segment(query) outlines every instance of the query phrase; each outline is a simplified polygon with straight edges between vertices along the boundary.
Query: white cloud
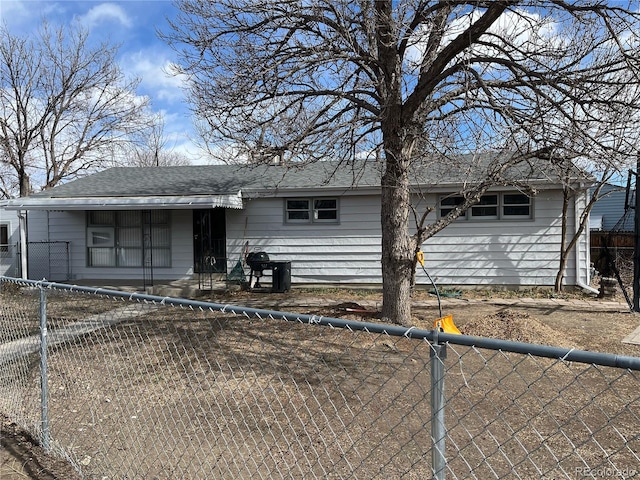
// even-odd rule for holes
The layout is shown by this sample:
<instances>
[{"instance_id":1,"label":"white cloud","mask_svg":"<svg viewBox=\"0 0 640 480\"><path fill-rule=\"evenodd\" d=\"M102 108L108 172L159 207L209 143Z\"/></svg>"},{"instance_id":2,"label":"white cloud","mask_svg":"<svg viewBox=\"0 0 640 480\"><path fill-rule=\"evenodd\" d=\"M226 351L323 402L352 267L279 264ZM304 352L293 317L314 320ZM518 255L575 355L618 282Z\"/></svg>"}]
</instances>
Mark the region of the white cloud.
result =
<instances>
[{"instance_id":1,"label":"white cloud","mask_svg":"<svg viewBox=\"0 0 640 480\"><path fill-rule=\"evenodd\" d=\"M123 57L120 62L124 70L133 75L141 79L141 87L156 100L160 102L173 103L184 101L183 88L184 76L168 74L171 70L172 61L156 49L147 49L134 52L132 52Z\"/></svg>"},{"instance_id":2,"label":"white cloud","mask_svg":"<svg viewBox=\"0 0 640 480\"><path fill-rule=\"evenodd\" d=\"M538 51L547 50L549 46L555 44L561 40L558 30L558 25L552 17L543 17L538 13L520 9L506 12L497 19L488 30L488 34L497 35L487 41L508 50L516 57L522 54L517 49L533 54ZM448 26L442 41L443 48L468 29L471 24L480 18L481 12L474 10L469 12L465 11L458 17L453 19ZM418 68L424 56L424 50L430 34L430 29L426 27L416 32L407 54L407 60L412 68ZM499 49L486 45L473 45L473 53L489 57L503 55Z\"/></svg>"},{"instance_id":3,"label":"white cloud","mask_svg":"<svg viewBox=\"0 0 640 480\"><path fill-rule=\"evenodd\" d=\"M113 3L102 3L92 8L84 15L78 17L78 19L85 27L90 28L101 25L103 22L116 21L128 28L134 24L121 6Z\"/></svg>"},{"instance_id":4,"label":"white cloud","mask_svg":"<svg viewBox=\"0 0 640 480\"><path fill-rule=\"evenodd\" d=\"M64 13L64 6L56 2L36 2L25 0L0 0L0 23L5 24L21 32L25 29L29 29L34 25L40 25L42 18L46 18Z\"/></svg>"},{"instance_id":5,"label":"white cloud","mask_svg":"<svg viewBox=\"0 0 640 480\"><path fill-rule=\"evenodd\" d=\"M4 23L7 22L7 19L12 19L13 23L18 19L28 18L29 12L23 2L19 1L0 1L0 22Z\"/></svg>"}]
</instances>

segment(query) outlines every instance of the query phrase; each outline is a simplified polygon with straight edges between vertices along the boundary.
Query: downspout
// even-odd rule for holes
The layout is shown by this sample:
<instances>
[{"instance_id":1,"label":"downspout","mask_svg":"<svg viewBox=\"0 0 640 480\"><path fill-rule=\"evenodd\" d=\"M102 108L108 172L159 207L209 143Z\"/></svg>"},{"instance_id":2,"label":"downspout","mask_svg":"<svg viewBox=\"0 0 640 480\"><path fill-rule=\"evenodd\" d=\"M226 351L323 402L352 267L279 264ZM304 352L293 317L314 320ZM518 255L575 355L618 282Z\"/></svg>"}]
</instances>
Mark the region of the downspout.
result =
<instances>
[{"instance_id":1,"label":"downspout","mask_svg":"<svg viewBox=\"0 0 640 480\"><path fill-rule=\"evenodd\" d=\"M576 285L592 293L599 294L599 290L588 285L581 277L580 269L581 247L581 242L579 239L576 243L575 252ZM574 235L577 235L579 227L579 218L580 214L578 205L577 197L574 201ZM585 254L585 265L586 281L590 280L590 267L587 263L587 257ZM586 248L589 249L589 219L587 219L587 224L585 230L587 237L587 244ZM587 190L583 190L585 193Z\"/></svg>"},{"instance_id":2,"label":"downspout","mask_svg":"<svg viewBox=\"0 0 640 480\"><path fill-rule=\"evenodd\" d=\"M27 249L27 215L26 211L20 210L18 215L19 221L20 242L20 246L21 278L26 279L28 278L28 272Z\"/></svg>"}]
</instances>

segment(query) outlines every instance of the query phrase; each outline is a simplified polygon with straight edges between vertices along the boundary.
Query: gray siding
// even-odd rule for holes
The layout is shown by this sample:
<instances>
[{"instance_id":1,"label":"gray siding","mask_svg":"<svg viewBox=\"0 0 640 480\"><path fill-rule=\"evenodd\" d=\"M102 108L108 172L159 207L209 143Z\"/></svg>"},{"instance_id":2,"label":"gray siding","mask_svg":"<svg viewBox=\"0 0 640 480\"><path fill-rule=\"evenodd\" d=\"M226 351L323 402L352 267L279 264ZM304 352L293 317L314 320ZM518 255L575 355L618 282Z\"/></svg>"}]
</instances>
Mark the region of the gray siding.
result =
<instances>
[{"instance_id":1,"label":"gray siding","mask_svg":"<svg viewBox=\"0 0 640 480\"><path fill-rule=\"evenodd\" d=\"M245 241L249 241L249 250L265 250L272 260L290 260L292 264L292 283L336 283L381 284L381 242L379 212L379 196L367 196L345 196L340 199L340 225L324 224L288 225L283 222L283 199L262 199L248 202L244 211L228 211L227 226L230 268L238 259ZM561 192L544 191L534 199L534 219L514 221L461 221L447 227L424 244L427 271L440 285L489 286L553 286L557 272L561 237ZM583 279L588 279L588 247L584 236L580 246ZM576 282L575 252L572 252L564 281L573 286ZM419 269L417 276L417 284L428 284L428 277ZM573 215L568 230L574 232ZM425 202L434 205L436 200L435 196ZM433 221L435 212L427 219Z\"/></svg>"},{"instance_id":2,"label":"gray siding","mask_svg":"<svg viewBox=\"0 0 640 480\"><path fill-rule=\"evenodd\" d=\"M231 266L237 262L245 242L249 242L249 251L263 250L267 252L272 260L286 260L292 262L292 281L299 283L343 282L348 283L381 283L380 258L380 215L379 196L343 196L339 198L340 223L306 224L284 224L284 198L259 199L247 201L243 211L227 210L228 257Z\"/></svg>"},{"instance_id":3,"label":"gray siding","mask_svg":"<svg viewBox=\"0 0 640 480\"><path fill-rule=\"evenodd\" d=\"M554 284L558 267L561 236L561 193L544 191L534 198L534 219L517 221L459 221L447 227L425 243L423 247L425 254L425 267L437 283L451 285L536 286L549 286ZM569 284L575 284L575 257L570 259L565 281ZM428 283L426 276L419 269L418 276L418 283ZM569 231L574 229L572 218Z\"/></svg>"},{"instance_id":4,"label":"gray siding","mask_svg":"<svg viewBox=\"0 0 640 480\"><path fill-rule=\"evenodd\" d=\"M227 256L229 271L241 257L246 241L250 251L266 251L272 260L292 261L292 283L297 284L382 284L381 262L380 196L376 195L344 195L339 197L340 223L285 224L284 219L284 198L261 198L246 201L244 210L226 209ZM482 286L552 286L557 272L561 234L561 191L542 191L534 200L534 218L530 220L508 221L458 221L423 244L427 270L439 285ZM91 268L87 266L85 211L71 212L31 212L48 217L33 228L33 234L42 233L41 225L49 225L47 240L71 242L71 265L72 279L99 279L103 282L137 280L142 278L141 268ZM174 210L171 215L172 247L172 267L154 269L154 279L158 281L185 278L193 276L193 257L192 212L188 210ZM580 244L579 253L581 279L588 279L588 240L586 234ZM576 282L576 255L574 251L570 259L564 283L573 286ZM418 269L417 284L429 284L426 274ZM435 195L425 202L433 206L436 201ZM575 231L572 218L568 231ZM435 213L428 219L433 221Z\"/></svg>"},{"instance_id":5,"label":"gray siding","mask_svg":"<svg viewBox=\"0 0 640 480\"><path fill-rule=\"evenodd\" d=\"M86 211L31 211L30 215L29 228L29 241L63 241L70 242L70 262L71 280L91 280L98 279L106 281L120 281L139 280L143 278L142 268L104 268L88 267L87 262L86 227ZM171 267L153 269L154 280L170 280L182 278L189 278L193 272L192 212L188 210L176 210L171 212L171 232L172 262ZM41 225L49 225L47 236L46 229L42 229Z\"/></svg>"}]
</instances>

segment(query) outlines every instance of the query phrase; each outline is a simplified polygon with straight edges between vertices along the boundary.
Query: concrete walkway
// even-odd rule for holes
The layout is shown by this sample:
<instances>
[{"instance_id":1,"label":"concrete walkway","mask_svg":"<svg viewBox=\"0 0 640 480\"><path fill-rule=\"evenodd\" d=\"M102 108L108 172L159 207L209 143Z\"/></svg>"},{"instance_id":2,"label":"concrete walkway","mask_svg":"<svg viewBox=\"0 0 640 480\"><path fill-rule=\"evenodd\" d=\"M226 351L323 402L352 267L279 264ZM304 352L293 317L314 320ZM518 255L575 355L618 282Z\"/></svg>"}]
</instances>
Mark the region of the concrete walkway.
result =
<instances>
[{"instance_id":1,"label":"concrete walkway","mask_svg":"<svg viewBox=\"0 0 640 480\"><path fill-rule=\"evenodd\" d=\"M143 304L133 303L123 307L103 313L94 315L78 322L56 329L48 330L47 343L49 347L72 340L78 337L102 328L108 327L160 308L152 304ZM40 348L40 335L39 334L0 344L0 366L1 366L24 355L38 352Z\"/></svg>"},{"instance_id":2,"label":"concrete walkway","mask_svg":"<svg viewBox=\"0 0 640 480\"><path fill-rule=\"evenodd\" d=\"M633 332L622 339L622 343L632 344L636 345L640 345L640 327L636 328Z\"/></svg>"}]
</instances>

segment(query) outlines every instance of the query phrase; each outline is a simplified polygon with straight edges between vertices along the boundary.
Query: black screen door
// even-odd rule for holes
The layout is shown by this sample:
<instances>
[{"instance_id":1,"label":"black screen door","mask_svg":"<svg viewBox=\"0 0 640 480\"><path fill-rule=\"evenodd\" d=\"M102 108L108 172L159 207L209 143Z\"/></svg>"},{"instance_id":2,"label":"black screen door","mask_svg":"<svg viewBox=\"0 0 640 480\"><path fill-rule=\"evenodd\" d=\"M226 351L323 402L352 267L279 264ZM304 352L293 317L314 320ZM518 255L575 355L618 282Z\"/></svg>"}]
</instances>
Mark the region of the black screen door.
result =
<instances>
[{"instance_id":1,"label":"black screen door","mask_svg":"<svg viewBox=\"0 0 640 480\"><path fill-rule=\"evenodd\" d=\"M219 273L226 272L226 249L225 208L213 208L215 209L198 210L194 210L193 215L194 247L194 269L195 273Z\"/></svg>"}]
</instances>

